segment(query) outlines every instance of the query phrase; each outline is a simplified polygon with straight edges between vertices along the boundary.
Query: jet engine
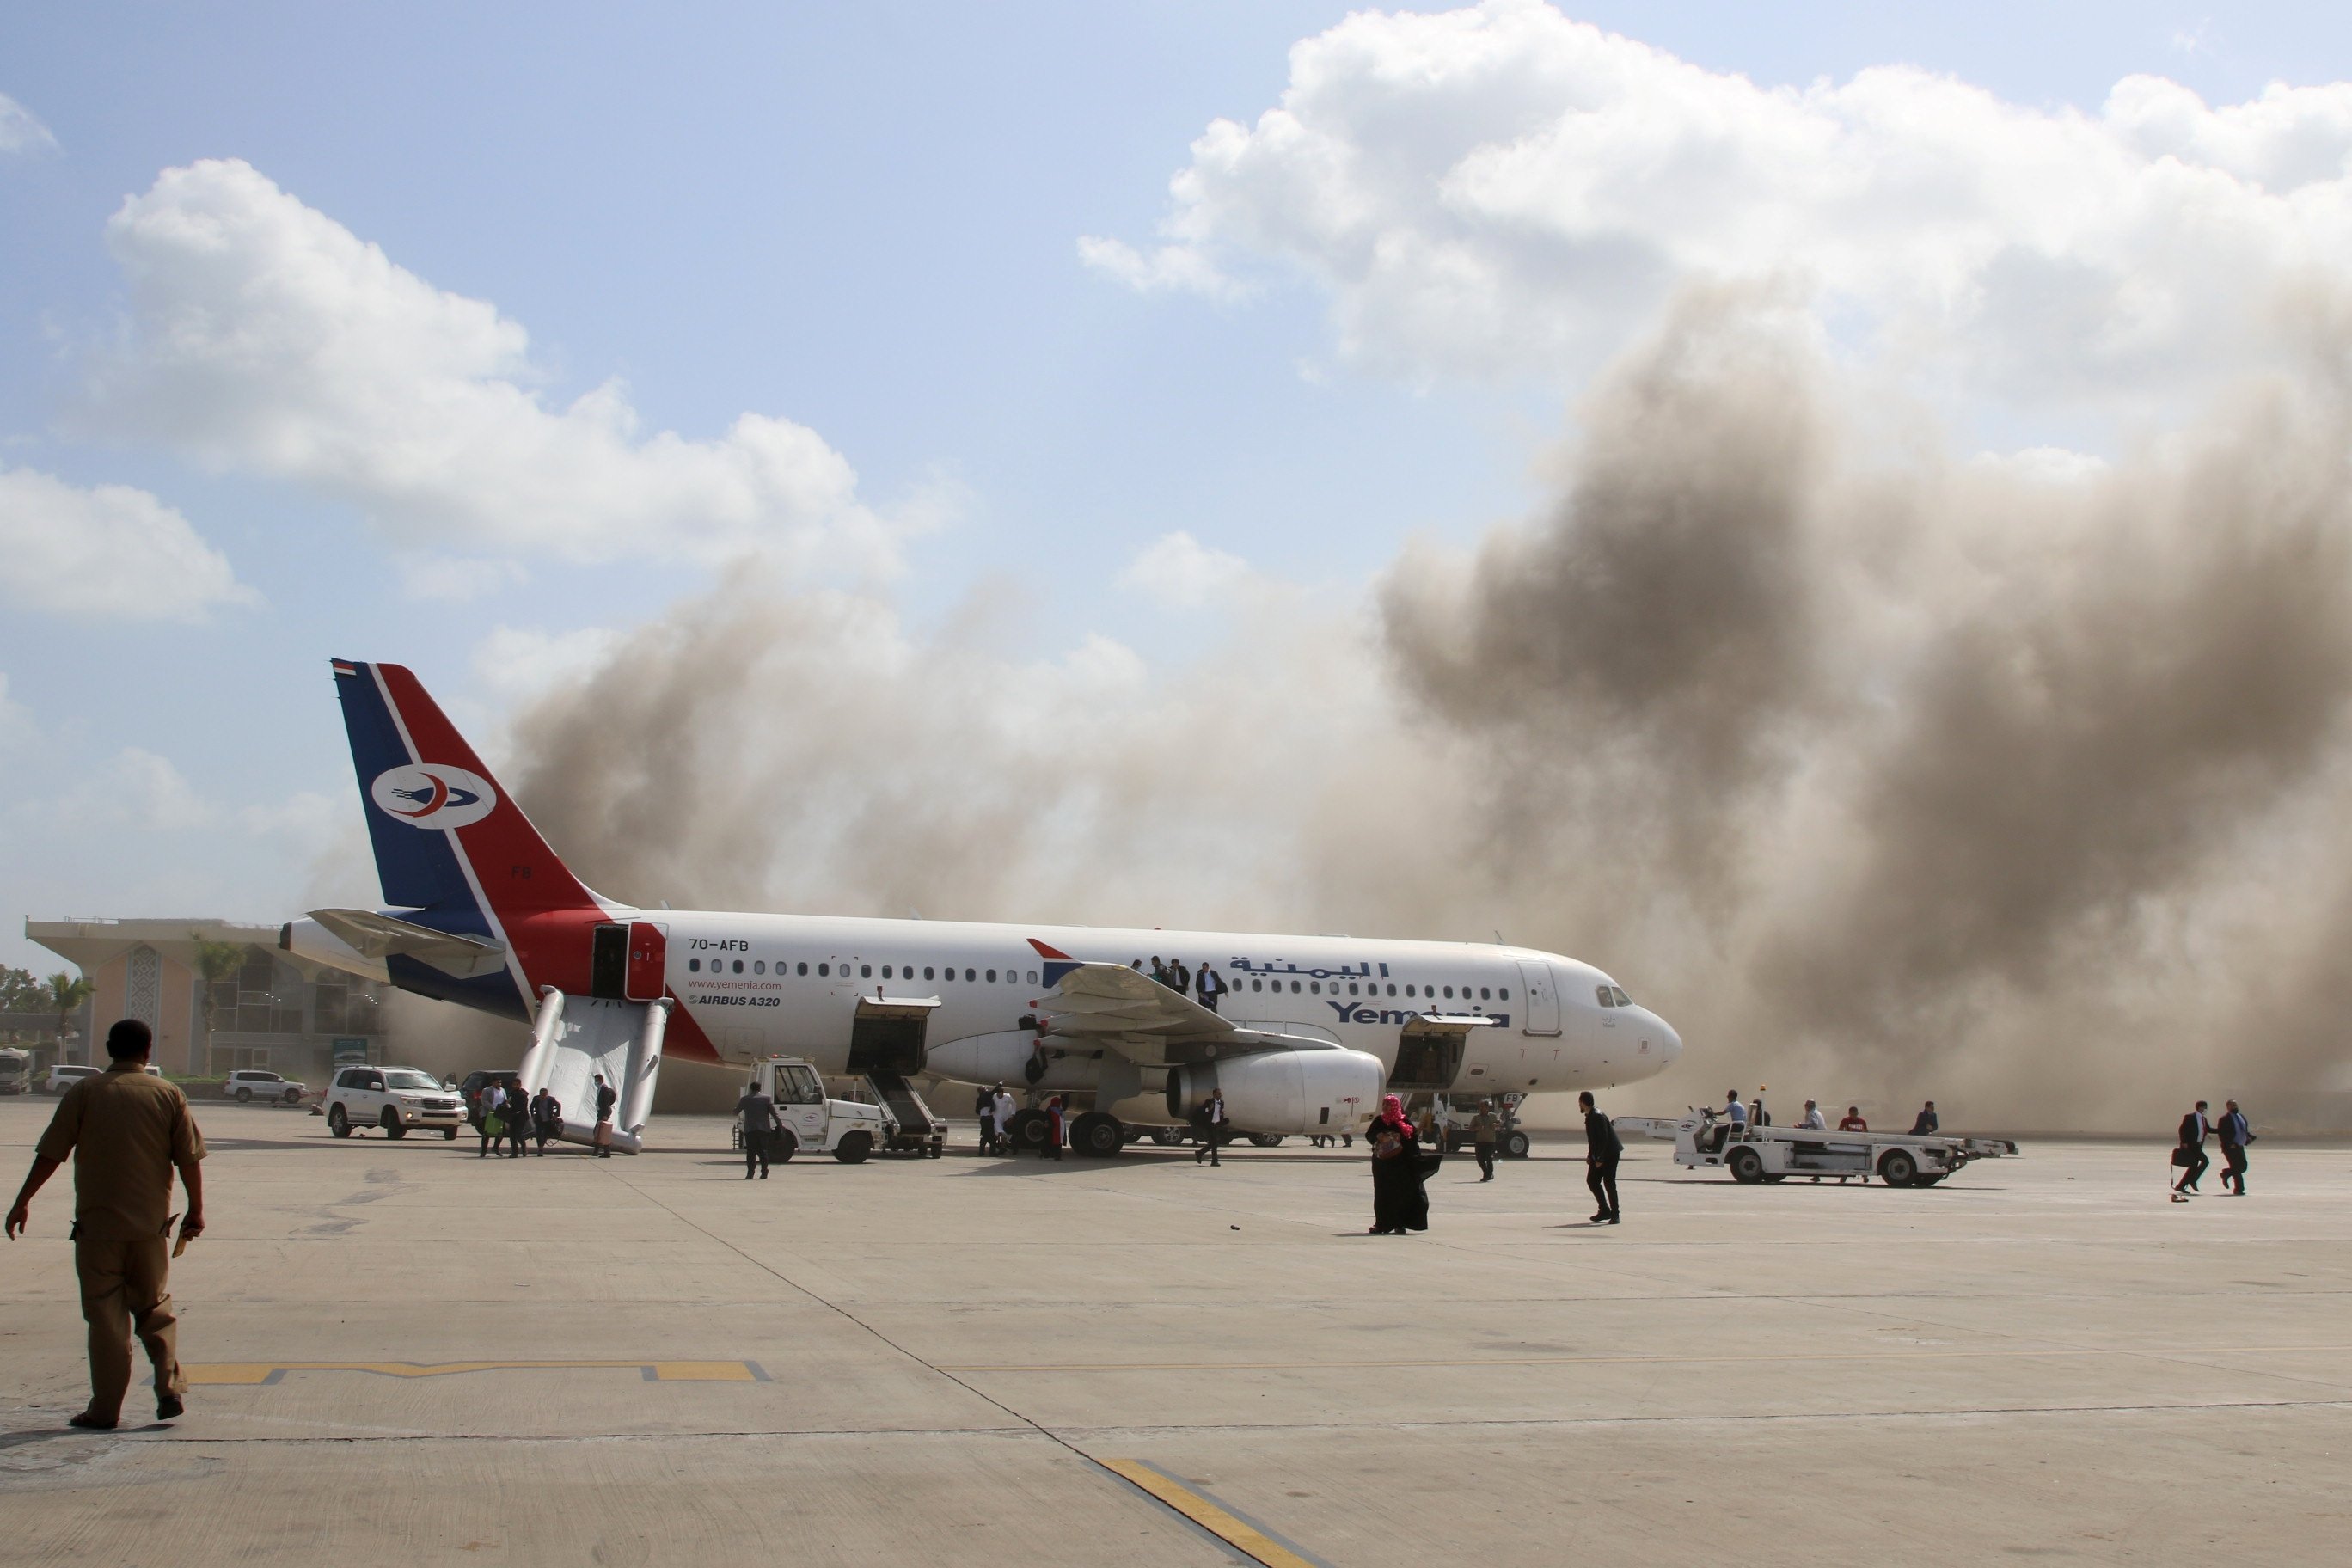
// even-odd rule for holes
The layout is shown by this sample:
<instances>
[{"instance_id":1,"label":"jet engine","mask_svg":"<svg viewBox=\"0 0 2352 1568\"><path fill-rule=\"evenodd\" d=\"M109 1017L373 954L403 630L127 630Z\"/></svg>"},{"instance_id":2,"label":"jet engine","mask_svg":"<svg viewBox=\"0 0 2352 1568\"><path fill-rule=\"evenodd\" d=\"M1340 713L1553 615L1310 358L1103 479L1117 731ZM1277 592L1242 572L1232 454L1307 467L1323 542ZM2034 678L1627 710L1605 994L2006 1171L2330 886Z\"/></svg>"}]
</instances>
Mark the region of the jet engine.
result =
<instances>
[{"instance_id":1,"label":"jet engine","mask_svg":"<svg viewBox=\"0 0 2352 1568\"><path fill-rule=\"evenodd\" d=\"M1379 1058L1361 1051L1335 1047L1317 1050L1283 1049L1255 1053L1170 1069L1167 1078L1167 1110L1171 1119L1182 1123L1213 1091L1223 1090L1227 1118L1235 1129L1249 1131L1308 1134L1355 1131L1377 1110L1386 1072Z\"/></svg>"}]
</instances>

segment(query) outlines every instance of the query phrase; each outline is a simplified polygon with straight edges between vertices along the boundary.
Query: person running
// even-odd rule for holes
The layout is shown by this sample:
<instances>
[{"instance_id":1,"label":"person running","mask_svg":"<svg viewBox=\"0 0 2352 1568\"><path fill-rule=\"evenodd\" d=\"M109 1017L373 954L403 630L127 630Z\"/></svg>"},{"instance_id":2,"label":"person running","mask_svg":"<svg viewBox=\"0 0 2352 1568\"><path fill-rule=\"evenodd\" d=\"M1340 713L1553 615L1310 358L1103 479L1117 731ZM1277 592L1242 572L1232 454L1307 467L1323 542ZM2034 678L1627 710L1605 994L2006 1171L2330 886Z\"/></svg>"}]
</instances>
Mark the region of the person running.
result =
<instances>
[{"instance_id":1,"label":"person running","mask_svg":"<svg viewBox=\"0 0 2352 1568\"><path fill-rule=\"evenodd\" d=\"M1598 1110L1591 1091L1580 1092L1579 1101L1584 1119L1587 1142L1588 1186L1600 1205L1590 1223L1614 1225L1621 1221L1616 1176L1623 1147L1610 1118Z\"/></svg>"},{"instance_id":2,"label":"person running","mask_svg":"<svg viewBox=\"0 0 2352 1568\"><path fill-rule=\"evenodd\" d=\"M482 1113L478 1129L480 1140L477 1158L486 1158L502 1142L505 1131L503 1110L506 1097L503 1083L494 1079L484 1086L478 1096Z\"/></svg>"},{"instance_id":3,"label":"person running","mask_svg":"<svg viewBox=\"0 0 2352 1568\"><path fill-rule=\"evenodd\" d=\"M1198 1128L1200 1145L1196 1150L1195 1163L1199 1166L1205 1160L1213 1167L1221 1165L1220 1148L1228 1129L1228 1119L1221 1089L1213 1091L1201 1108Z\"/></svg>"},{"instance_id":4,"label":"person running","mask_svg":"<svg viewBox=\"0 0 2352 1568\"><path fill-rule=\"evenodd\" d=\"M2173 1202L2187 1202L2189 1194L2199 1193L2198 1183L2211 1163L2203 1149L2211 1130L2207 1115L2208 1102L2200 1100L2180 1122L2172 1163L2183 1172L2173 1190Z\"/></svg>"},{"instance_id":5,"label":"person running","mask_svg":"<svg viewBox=\"0 0 2352 1568\"><path fill-rule=\"evenodd\" d=\"M2254 1139L2246 1118L2234 1099L2225 1101L2225 1113L2216 1125L2226 1163L2222 1186L2241 1197L2245 1196L2245 1177L2248 1164L2247 1147Z\"/></svg>"},{"instance_id":6,"label":"person running","mask_svg":"<svg viewBox=\"0 0 2352 1568\"><path fill-rule=\"evenodd\" d=\"M1417 1130L1404 1113L1399 1098L1392 1094L1383 1097L1381 1111L1367 1131L1371 1151L1374 1217L1368 1234L1394 1236L1428 1229L1428 1205L1425 1187L1426 1169Z\"/></svg>"},{"instance_id":7,"label":"person running","mask_svg":"<svg viewBox=\"0 0 2352 1568\"><path fill-rule=\"evenodd\" d=\"M995 1115L996 1141L996 1153L1009 1157L1018 1152L1013 1131L1017 1114L1016 1103L1003 1082L1000 1081L995 1087L993 1100Z\"/></svg>"}]
</instances>

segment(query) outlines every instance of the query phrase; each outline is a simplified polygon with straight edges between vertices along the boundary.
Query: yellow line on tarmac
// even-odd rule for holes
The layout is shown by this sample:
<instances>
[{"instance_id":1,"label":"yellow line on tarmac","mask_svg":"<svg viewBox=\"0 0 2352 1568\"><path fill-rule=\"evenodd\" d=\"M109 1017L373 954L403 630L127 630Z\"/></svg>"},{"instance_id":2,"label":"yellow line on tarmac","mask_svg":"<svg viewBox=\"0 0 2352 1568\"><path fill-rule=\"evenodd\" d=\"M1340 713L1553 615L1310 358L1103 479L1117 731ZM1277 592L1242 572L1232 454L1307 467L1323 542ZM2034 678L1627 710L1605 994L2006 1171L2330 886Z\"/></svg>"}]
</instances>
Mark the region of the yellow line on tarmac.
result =
<instances>
[{"instance_id":1,"label":"yellow line on tarmac","mask_svg":"<svg viewBox=\"0 0 2352 1568\"><path fill-rule=\"evenodd\" d=\"M756 1364L742 1361L665 1361L569 1359L541 1360L464 1361L446 1363L310 1361L234 1363L188 1363L183 1367L192 1385L274 1385L289 1372L356 1372L399 1378L422 1378L495 1371L624 1369L637 1371L646 1381L752 1383L768 1381Z\"/></svg>"},{"instance_id":2,"label":"yellow line on tarmac","mask_svg":"<svg viewBox=\"0 0 2352 1568\"><path fill-rule=\"evenodd\" d=\"M1096 1461L1268 1568L1318 1568L1314 1563L1207 1499L1185 1488L1153 1467L1131 1459L1100 1458Z\"/></svg>"},{"instance_id":3,"label":"yellow line on tarmac","mask_svg":"<svg viewBox=\"0 0 2352 1568\"><path fill-rule=\"evenodd\" d=\"M1915 1360L2072 1358L2124 1356L2158 1358L2200 1355L2252 1355L2352 1352L2352 1345L2252 1345L2180 1347L2170 1346L1937 1350L1897 1349L1842 1352L1770 1352L1722 1355L1643 1354L1578 1356L1492 1357L1417 1360L1377 1359L1297 1362L1015 1364L940 1364L938 1371L967 1373L1075 1373L1295 1370L1298 1371L1675 1363L1709 1364L1773 1362L1802 1363Z\"/></svg>"}]
</instances>

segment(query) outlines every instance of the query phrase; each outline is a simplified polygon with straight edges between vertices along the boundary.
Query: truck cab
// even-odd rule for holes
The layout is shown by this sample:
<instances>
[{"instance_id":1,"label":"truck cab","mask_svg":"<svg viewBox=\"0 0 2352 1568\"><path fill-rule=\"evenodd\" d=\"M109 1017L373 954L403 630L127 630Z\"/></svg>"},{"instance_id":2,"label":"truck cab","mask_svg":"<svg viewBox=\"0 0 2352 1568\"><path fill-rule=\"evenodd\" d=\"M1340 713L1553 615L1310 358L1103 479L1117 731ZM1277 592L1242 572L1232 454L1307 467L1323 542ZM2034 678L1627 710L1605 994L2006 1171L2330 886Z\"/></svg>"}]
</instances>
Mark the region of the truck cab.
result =
<instances>
[{"instance_id":1,"label":"truck cab","mask_svg":"<svg viewBox=\"0 0 2352 1568\"><path fill-rule=\"evenodd\" d=\"M877 1106L828 1098L821 1075L808 1058L778 1056L760 1061L752 1068L752 1078L775 1103L778 1128L769 1140L768 1157L772 1163L789 1161L798 1152L830 1153L845 1163L858 1163L889 1142L894 1127ZM739 1121L736 1137L742 1137Z\"/></svg>"}]
</instances>

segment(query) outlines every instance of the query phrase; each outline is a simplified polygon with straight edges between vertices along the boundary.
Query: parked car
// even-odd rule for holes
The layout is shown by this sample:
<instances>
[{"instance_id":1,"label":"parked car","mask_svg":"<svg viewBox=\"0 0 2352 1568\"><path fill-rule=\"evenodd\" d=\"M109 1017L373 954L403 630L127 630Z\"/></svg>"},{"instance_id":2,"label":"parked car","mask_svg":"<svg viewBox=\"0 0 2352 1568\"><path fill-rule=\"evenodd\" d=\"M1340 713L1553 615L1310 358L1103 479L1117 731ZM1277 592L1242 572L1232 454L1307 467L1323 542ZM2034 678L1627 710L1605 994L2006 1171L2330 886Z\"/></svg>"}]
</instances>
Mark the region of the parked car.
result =
<instances>
[{"instance_id":1,"label":"parked car","mask_svg":"<svg viewBox=\"0 0 2352 1568\"><path fill-rule=\"evenodd\" d=\"M457 1085L457 1091L463 1099L468 1121L478 1131L483 1117L480 1098L483 1089L493 1082L501 1083L516 1076L516 1068L497 1070L478 1069L467 1074Z\"/></svg>"},{"instance_id":2,"label":"parked car","mask_svg":"<svg viewBox=\"0 0 2352 1568\"><path fill-rule=\"evenodd\" d=\"M44 1087L45 1092L61 1097L73 1083L82 1079L96 1076L101 1069L94 1067L82 1065L59 1064L49 1068Z\"/></svg>"},{"instance_id":3,"label":"parked car","mask_svg":"<svg viewBox=\"0 0 2352 1568\"><path fill-rule=\"evenodd\" d=\"M379 1127L390 1140L404 1139L411 1129L440 1130L446 1139L454 1140L466 1117L461 1099L429 1074L413 1068L361 1066L338 1070L325 1097L328 1129L335 1138L348 1138L358 1127Z\"/></svg>"},{"instance_id":4,"label":"parked car","mask_svg":"<svg viewBox=\"0 0 2352 1568\"><path fill-rule=\"evenodd\" d=\"M300 1081L286 1079L277 1073L260 1069L238 1069L231 1073L222 1085L222 1097L247 1104L257 1099L278 1101L289 1106L298 1104L307 1089Z\"/></svg>"},{"instance_id":5,"label":"parked car","mask_svg":"<svg viewBox=\"0 0 2352 1568\"><path fill-rule=\"evenodd\" d=\"M13 1047L0 1047L0 1094L11 1095L30 1092L32 1081L32 1059L30 1053Z\"/></svg>"}]
</instances>

